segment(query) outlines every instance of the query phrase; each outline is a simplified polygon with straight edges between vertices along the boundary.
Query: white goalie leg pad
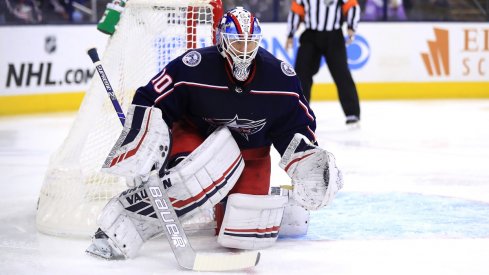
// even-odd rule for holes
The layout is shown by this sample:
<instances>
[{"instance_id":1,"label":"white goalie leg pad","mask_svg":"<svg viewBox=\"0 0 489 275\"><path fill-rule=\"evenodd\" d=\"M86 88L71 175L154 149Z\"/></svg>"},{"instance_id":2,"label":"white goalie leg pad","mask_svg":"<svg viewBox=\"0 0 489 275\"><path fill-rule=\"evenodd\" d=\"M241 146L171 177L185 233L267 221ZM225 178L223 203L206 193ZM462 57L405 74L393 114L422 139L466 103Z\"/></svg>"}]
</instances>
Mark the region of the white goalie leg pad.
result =
<instances>
[{"instance_id":1,"label":"white goalie leg pad","mask_svg":"<svg viewBox=\"0 0 489 275\"><path fill-rule=\"evenodd\" d=\"M223 222L217 240L219 244L226 247L242 249L260 249L272 246L276 242L282 219L285 205L287 201L287 197L283 196L255 195L241 194L231 194L228 198Z\"/></svg>"},{"instance_id":2,"label":"white goalie leg pad","mask_svg":"<svg viewBox=\"0 0 489 275\"><path fill-rule=\"evenodd\" d=\"M316 210L331 203L337 193L343 186L343 180L341 171L337 168L333 154L313 144L303 135L297 133L291 141L281 159L279 166L284 169L291 178L293 187L292 196L298 203L307 209L312 210Z\"/></svg>"},{"instance_id":3,"label":"white goalie leg pad","mask_svg":"<svg viewBox=\"0 0 489 275\"><path fill-rule=\"evenodd\" d=\"M99 247L104 245L109 246L109 252L104 255L90 251L92 253L107 259L120 258L132 258L136 256L144 242L162 232L162 227L155 218L154 210L149 202L140 201L139 204L136 200L130 204L126 201L137 198L147 197L147 193L141 185L140 187L129 190L123 193L118 197L111 199L104 208L98 219L99 228L109 237L101 239L97 237L97 232L92 241L92 246ZM143 212L146 210L146 215L136 213L140 210ZM144 206L140 204L148 204Z\"/></svg>"},{"instance_id":4,"label":"white goalie leg pad","mask_svg":"<svg viewBox=\"0 0 489 275\"><path fill-rule=\"evenodd\" d=\"M170 133L168 127L162 117L161 109L136 105L131 105L129 108L123 130L104 163L101 171L129 178L141 178L144 182L152 169L159 169L165 164L170 148Z\"/></svg>"},{"instance_id":5,"label":"white goalie leg pad","mask_svg":"<svg viewBox=\"0 0 489 275\"><path fill-rule=\"evenodd\" d=\"M244 162L237 144L227 128L220 128L212 134L195 150L187 158L171 169L166 174L161 180L162 188L166 188L175 210L180 219L190 217L200 211L211 208L225 197L237 181L244 167ZM148 199L148 194L143 185L124 191L120 196L111 200L103 210L98 220L99 227L103 232L95 235L87 252L94 255L108 259L130 258L135 256L145 241L161 233L163 229L157 218L155 211Z\"/></svg>"},{"instance_id":6,"label":"white goalie leg pad","mask_svg":"<svg viewBox=\"0 0 489 275\"><path fill-rule=\"evenodd\" d=\"M213 132L205 141L188 156L176 166L168 170L166 175L161 179L164 187L167 188L167 192L174 208L177 214L180 218L189 218L199 211L204 211L211 208L225 197L234 186L241 174L244 168L244 161L239 148L236 142L229 131L226 127L221 127Z\"/></svg>"}]
</instances>

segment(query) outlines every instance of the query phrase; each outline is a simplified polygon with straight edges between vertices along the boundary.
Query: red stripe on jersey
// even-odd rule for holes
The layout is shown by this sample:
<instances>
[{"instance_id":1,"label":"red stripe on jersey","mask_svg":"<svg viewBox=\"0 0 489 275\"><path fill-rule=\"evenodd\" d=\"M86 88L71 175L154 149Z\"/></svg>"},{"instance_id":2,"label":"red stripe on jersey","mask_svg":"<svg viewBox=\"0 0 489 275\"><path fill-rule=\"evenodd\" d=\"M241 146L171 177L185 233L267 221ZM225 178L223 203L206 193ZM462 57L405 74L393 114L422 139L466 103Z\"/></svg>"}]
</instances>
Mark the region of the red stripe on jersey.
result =
<instances>
[{"instance_id":1,"label":"red stripe on jersey","mask_svg":"<svg viewBox=\"0 0 489 275\"><path fill-rule=\"evenodd\" d=\"M250 93L255 94L262 94L273 95L292 96L298 98L299 98L299 95L293 92L279 91L263 91L251 90Z\"/></svg>"},{"instance_id":2,"label":"red stripe on jersey","mask_svg":"<svg viewBox=\"0 0 489 275\"><path fill-rule=\"evenodd\" d=\"M312 136L314 140L313 140L310 142L315 143L317 140L316 136L314 132L314 131L311 130L309 126L307 126L307 129Z\"/></svg>"},{"instance_id":3,"label":"red stripe on jersey","mask_svg":"<svg viewBox=\"0 0 489 275\"><path fill-rule=\"evenodd\" d=\"M175 87L172 88L157 98L156 97L155 104L157 103L169 95L173 92Z\"/></svg>"},{"instance_id":4,"label":"red stripe on jersey","mask_svg":"<svg viewBox=\"0 0 489 275\"><path fill-rule=\"evenodd\" d=\"M303 108L306 113L306 115L311 119L309 120L314 121L314 117L310 114L308 109L307 106L300 101L299 102L300 106Z\"/></svg>"},{"instance_id":5,"label":"red stripe on jersey","mask_svg":"<svg viewBox=\"0 0 489 275\"><path fill-rule=\"evenodd\" d=\"M250 93L257 94L279 95L293 96L297 98L299 98L299 95L295 93L291 92L279 91L261 91L251 90ZM314 121L315 120L313 116L309 113L309 110L306 105L299 100L299 104L301 107L305 112L307 117L312 121Z\"/></svg>"},{"instance_id":6,"label":"red stripe on jersey","mask_svg":"<svg viewBox=\"0 0 489 275\"><path fill-rule=\"evenodd\" d=\"M189 86L206 88L218 90L226 90L230 89L226 86L218 86L205 84L201 83L191 82L182 81L174 84L174 87L166 92L160 96L155 100L155 104L157 103L169 95L174 91L174 89L180 86Z\"/></svg>"},{"instance_id":7,"label":"red stripe on jersey","mask_svg":"<svg viewBox=\"0 0 489 275\"><path fill-rule=\"evenodd\" d=\"M208 88L220 90L226 90L230 89L226 86L219 86L206 84L194 82L181 81L176 83L175 86L179 86L181 85L199 87Z\"/></svg>"}]
</instances>

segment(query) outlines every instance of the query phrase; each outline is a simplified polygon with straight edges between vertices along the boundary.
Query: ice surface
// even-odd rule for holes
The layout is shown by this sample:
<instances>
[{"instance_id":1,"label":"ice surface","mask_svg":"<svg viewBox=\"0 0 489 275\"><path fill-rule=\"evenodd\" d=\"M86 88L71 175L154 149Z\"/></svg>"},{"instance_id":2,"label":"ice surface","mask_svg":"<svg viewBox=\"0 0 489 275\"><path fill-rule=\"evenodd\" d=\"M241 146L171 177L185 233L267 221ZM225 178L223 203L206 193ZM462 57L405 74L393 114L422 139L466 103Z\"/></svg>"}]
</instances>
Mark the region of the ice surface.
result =
<instances>
[{"instance_id":1,"label":"ice surface","mask_svg":"<svg viewBox=\"0 0 489 275\"><path fill-rule=\"evenodd\" d=\"M312 106L318 120L317 135L320 145L334 154L344 174L345 186L331 206L311 214L310 230L307 236L280 239L275 247L263 250L260 264L252 269L234 272L238 274L410 274L444 275L459 274L489 274L489 100L438 100L434 101L362 101L362 120L360 129L349 129L344 124L344 118L338 102L313 102ZM124 261L108 262L84 255L89 239L67 239L48 236L37 232L35 226L35 213L37 198L50 156L63 141L74 118L74 113L51 115L0 117L0 274L171 274L187 272L178 267L165 239L152 240L145 245L137 258ZM195 250L221 251L212 236L190 237ZM288 183L288 178L278 167L278 155L273 153L272 185Z\"/></svg>"}]
</instances>

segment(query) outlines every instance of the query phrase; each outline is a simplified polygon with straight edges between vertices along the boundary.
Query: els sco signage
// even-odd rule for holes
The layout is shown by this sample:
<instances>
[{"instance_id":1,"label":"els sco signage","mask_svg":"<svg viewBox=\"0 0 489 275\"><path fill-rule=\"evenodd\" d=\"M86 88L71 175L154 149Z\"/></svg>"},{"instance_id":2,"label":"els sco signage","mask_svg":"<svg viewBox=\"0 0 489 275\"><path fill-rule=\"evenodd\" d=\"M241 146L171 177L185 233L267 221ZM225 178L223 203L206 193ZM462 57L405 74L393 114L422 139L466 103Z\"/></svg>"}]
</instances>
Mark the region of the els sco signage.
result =
<instances>
[{"instance_id":1,"label":"els sco signage","mask_svg":"<svg viewBox=\"0 0 489 275\"><path fill-rule=\"evenodd\" d=\"M437 27L433 28L434 35L434 39L427 40L427 51L421 53L421 57L428 75L434 77L450 77L452 74L464 77L468 77L489 76L489 27L483 28L471 27L467 26L451 30ZM453 35L453 39L449 38Z\"/></svg>"}]
</instances>

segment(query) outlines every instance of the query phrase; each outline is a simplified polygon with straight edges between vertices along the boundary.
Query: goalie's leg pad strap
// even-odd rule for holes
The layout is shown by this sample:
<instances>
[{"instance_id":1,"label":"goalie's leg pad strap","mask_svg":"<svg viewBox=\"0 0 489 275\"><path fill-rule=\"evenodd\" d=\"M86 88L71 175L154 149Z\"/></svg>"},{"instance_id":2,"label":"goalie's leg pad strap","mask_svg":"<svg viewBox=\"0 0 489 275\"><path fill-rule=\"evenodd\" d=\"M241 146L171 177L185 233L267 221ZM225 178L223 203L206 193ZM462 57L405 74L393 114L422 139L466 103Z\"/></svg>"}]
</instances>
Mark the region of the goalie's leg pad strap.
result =
<instances>
[{"instance_id":1,"label":"goalie's leg pad strap","mask_svg":"<svg viewBox=\"0 0 489 275\"><path fill-rule=\"evenodd\" d=\"M259 249L271 246L276 242L282 219L285 205L287 201L287 197L283 196L255 195L241 194L232 194L228 196L226 210L218 238L218 243L226 247L242 249Z\"/></svg>"}]
</instances>

